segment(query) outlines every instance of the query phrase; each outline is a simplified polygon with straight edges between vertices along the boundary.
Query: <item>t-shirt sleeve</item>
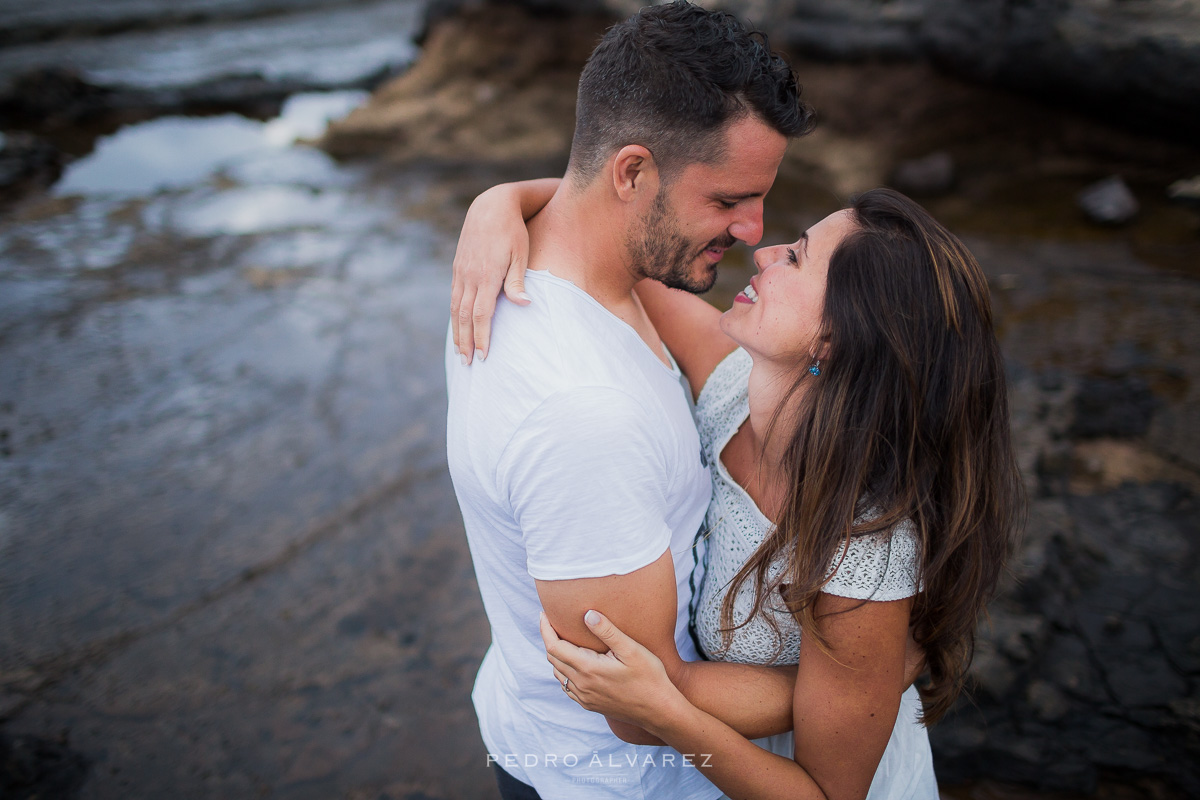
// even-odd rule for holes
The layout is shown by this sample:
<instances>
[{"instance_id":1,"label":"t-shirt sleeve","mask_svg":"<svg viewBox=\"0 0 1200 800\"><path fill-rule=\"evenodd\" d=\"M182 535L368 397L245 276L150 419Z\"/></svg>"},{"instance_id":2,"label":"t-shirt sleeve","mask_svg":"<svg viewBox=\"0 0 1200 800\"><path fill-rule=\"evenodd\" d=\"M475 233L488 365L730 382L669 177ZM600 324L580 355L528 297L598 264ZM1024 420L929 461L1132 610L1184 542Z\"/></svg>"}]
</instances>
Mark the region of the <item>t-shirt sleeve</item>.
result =
<instances>
[{"instance_id":1,"label":"t-shirt sleeve","mask_svg":"<svg viewBox=\"0 0 1200 800\"><path fill-rule=\"evenodd\" d=\"M827 571L833 576L821 591L837 596L874 601L891 601L913 596L921 590L918 581L919 542L910 522L905 521L888 532L853 537L843 559L841 548L837 551Z\"/></svg>"},{"instance_id":2,"label":"t-shirt sleeve","mask_svg":"<svg viewBox=\"0 0 1200 800\"><path fill-rule=\"evenodd\" d=\"M549 397L524 420L506 446L499 463L497 478L501 497L506 497L524 539L529 576L541 580L562 580L626 574L654 562L669 548L671 532L668 526L667 489L670 480L660 434L656 436L654 418L633 397L615 388L585 387L559 392Z\"/></svg>"}]
</instances>

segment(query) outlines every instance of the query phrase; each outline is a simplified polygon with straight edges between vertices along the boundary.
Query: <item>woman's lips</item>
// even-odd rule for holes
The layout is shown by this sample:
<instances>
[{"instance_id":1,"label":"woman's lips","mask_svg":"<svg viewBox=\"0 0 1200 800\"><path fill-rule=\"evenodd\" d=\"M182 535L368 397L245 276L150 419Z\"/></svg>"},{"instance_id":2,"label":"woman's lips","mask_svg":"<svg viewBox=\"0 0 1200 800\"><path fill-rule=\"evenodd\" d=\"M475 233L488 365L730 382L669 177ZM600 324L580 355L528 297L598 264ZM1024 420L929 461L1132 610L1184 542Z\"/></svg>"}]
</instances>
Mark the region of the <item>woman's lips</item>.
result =
<instances>
[{"instance_id":1,"label":"woman's lips","mask_svg":"<svg viewBox=\"0 0 1200 800\"><path fill-rule=\"evenodd\" d=\"M735 296L734 301L751 304L757 303L758 299L758 294L752 278L751 284L744 289Z\"/></svg>"}]
</instances>

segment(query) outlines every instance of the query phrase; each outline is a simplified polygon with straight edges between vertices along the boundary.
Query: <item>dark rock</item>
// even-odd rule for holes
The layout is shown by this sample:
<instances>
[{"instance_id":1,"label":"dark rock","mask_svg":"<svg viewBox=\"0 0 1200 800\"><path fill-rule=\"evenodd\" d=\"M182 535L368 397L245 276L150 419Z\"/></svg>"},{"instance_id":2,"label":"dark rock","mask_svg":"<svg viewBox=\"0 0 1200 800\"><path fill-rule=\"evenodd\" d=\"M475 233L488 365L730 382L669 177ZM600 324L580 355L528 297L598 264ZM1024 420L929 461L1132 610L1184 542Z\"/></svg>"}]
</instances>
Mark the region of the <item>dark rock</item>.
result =
<instances>
[{"instance_id":1,"label":"dark rock","mask_svg":"<svg viewBox=\"0 0 1200 800\"><path fill-rule=\"evenodd\" d=\"M955 176L954 164L951 156L945 152L936 152L921 158L913 159L902 162L898 165L892 176L891 182L899 191L915 196L934 196L944 194L952 188Z\"/></svg>"},{"instance_id":2,"label":"dark rock","mask_svg":"<svg viewBox=\"0 0 1200 800\"><path fill-rule=\"evenodd\" d=\"M1083 379L1076 396L1074 420L1068 433L1071 438L1086 438L1109 437L1124 438L1144 435L1149 427L1158 403L1146 382L1137 376L1097 376Z\"/></svg>"},{"instance_id":3,"label":"dark rock","mask_svg":"<svg viewBox=\"0 0 1200 800\"><path fill-rule=\"evenodd\" d=\"M759 27L779 37L797 52L807 58L850 59L883 58L918 58L922 52L920 29L926 2L888 2L884 0L793 0L771 4L773 8L763 9L764 4L743 0L723 5L730 11L751 20Z\"/></svg>"},{"instance_id":4,"label":"dark rock","mask_svg":"<svg viewBox=\"0 0 1200 800\"><path fill-rule=\"evenodd\" d=\"M1181 204L1200 209L1200 175L1187 179L1182 179L1174 182L1168 187L1167 194L1170 199Z\"/></svg>"},{"instance_id":5,"label":"dark rock","mask_svg":"<svg viewBox=\"0 0 1200 800\"><path fill-rule=\"evenodd\" d=\"M1139 204L1129 188L1119 176L1112 176L1087 187L1078 194L1077 201L1080 207L1091 221L1102 225L1117 226L1130 222L1139 212Z\"/></svg>"},{"instance_id":6,"label":"dark rock","mask_svg":"<svg viewBox=\"0 0 1200 800\"><path fill-rule=\"evenodd\" d=\"M66 38L75 38L110 35L131 30L150 30L184 24L193 24L219 20L230 21L298 11L310 8L337 4L338 0L174 0L168 3L140 0L109 0L103 3L79 2L59 2L43 3L9 2L3 4L0 20L0 46L4 46Z\"/></svg>"},{"instance_id":7,"label":"dark rock","mask_svg":"<svg viewBox=\"0 0 1200 800\"><path fill-rule=\"evenodd\" d=\"M29 736L10 737L0 733L0 797L11 800L68 800L77 796L87 774L88 763L82 755L71 750L64 741L55 741Z\"/></svg>"},{"instance_id":8,"label":"dark rock","mask_svg":"<svg viewBox=\"0 0 1200 800\"><path fill-rule=\"evenodd\" d=\"M1051 683L1040 680L1035 680L1026 688L1026 699L1038 719L1045 721L1055 721L1060 719L1068 712L1070 705L1068 699Z\"/></svg>"},{"instance_id":9,"label":"dark rock","mask_svg":"<svg viewBox=\"0 0 1200 800\"><path fill-rule=\"evenodd\" d=\"M1177 721L1193 735L1200 734L1200 700L1179 698L1170 702L1170 708Z\"/></svg>"},{"instance_id":10,"label":"dark rock","mask_svg":"<svg viewBox=\"0 0 1200 800\"><path fill-rule=\"evenodd\" d=\"M1024 719L1016 723L1000 709L993 707L983 714L967 703L929 731L935 766L940 783L944 785L976 780L985 775L1009 782L1017 782L1043 789L1065 789L1089 794L1095 789L1097 778L1096 767L1085 759L1065 757L1069 752L1058 737L1046 734L1051 730L1031 719Z\"/></svg>"},{"instance_id":11,"label":"dark rock","mask_svg":"<svg viewBox=\"0 0 1200 800\"><path fill-rule=\"evenodd\" d=\"M1196 103L1196 87L1200 85L1200 5L1166 0L1097 3L1087 0L962 0L928 3L921 31L927 53L941 64L965 75L1080 106L1118 123L1170 131L1186 140L1200 130L1200 103Z\"/></svg>"},{"instance_id":12,"label":"dark rock","mask_svg":"<svg viewBox=\"0 0 1200 800\"><path fill-rule=\"evenodd\" d=\"M1096 707L1109 703L1112 699L1103 681L1103 677L1095 666L1086 645L1080 637L1061 631L1053 640L1043 656L1042 674L1070 696L1091 707Z\"/></svg>"},{"instance_id":13,"label":"dark rock","mask_svg":"<svg viewBox=\"0 0 1200 800\"><path fill-rule=\"evenodd\" d=\"M1200 608L1200 599L1194 594L1189 608L1177 608L1161 617L1155 617L1153 625L1172 664L1180 670L1194 679L1200 676L1200 633L1197 629L1195 608Z\"/></svg>"},{"instance_id":14,"label":"dark rock","mask_svg":"<svg viewBox=\"0 0 1200 800\"><path fill-rule=\"evenodd\" d=\"M1035 614L1024 615L1014 614L994 608L991 613L991 625L980 636L986 636L997 644L1000 651L1011 660L1018 663L1028 661L1034 653L1042 649L1048 632L1046 622L1042 616Z\"/></svg>"},{"instance_id":15,"label":"dark rock","mask_svg":"<svg viewBox=\"0 0 1200 800\"><path fill-rule=\"evenodd\" d=\"M89 84L74 71L61 68L43 68L23 73L13 78L0 91L0 118L7 126L14 123L42 125L71 122L107 106L113 94L111 90Z\"/></svg>"},{"instance_id":16,"label":"dark rock","mask_svg":"<svg viewBox=\"0 0 1200 800\"><path fill-rule=\"evenodd\" d=\"M553 16L615 14L624 17L637 8L622 7L620 3L601 0L427 0L423 13L421 25L414 39L419 44L423 45L433 28L455 16L488 4L497 5L504 4L521 6L533 14L541 16Z\"/></svg>"},{"instance_id":17,"label":"dark rock","mask_svg":"<svg viewBox=\"0 0 1200 800\"><path fill-rule=\"evenodd\" d=\"M7 190L27 181L36 181L47 184L51 183L60 175L64 162L63 154L47 141L31 134L22 132L15 132L0 135L0 190Z\"/></svg>"},{"instance_id":18,"label":"dark rock","mask_svg":"<svg viewBox=\"0 0 1200 800\"><path fill-rule=\"evenodd\" d=\"M970 672L974 686L982 696L997 701L1004 699L1017 681L1017 671L1008 659L988 640L982 639L977 645Z\"/></svg>"},{"instance_id":19,"label":"dark rock","mask_svg":"<svg viewBox=\"0 0 1200 800\"><path fill-rule=\"evenodd\" d=\"M1120 124L1163 127L1184 139L1200 131L1200 105L1196 101L1196 87L1200 85L1200 5L1169 0L1097 3L1092 0L776 0L726 0L720 7L754 23L801 56L844 59L933 57L938 63L966 76L1077 105ZM521 0L525 6L594 9L596 2L576 3L572 0ZM604 0L608 11L622 17L638 5L620 0Z\"/></svg>"},{"instance_id":20,"label":"dark rock","mask_svg":"<svg viewBox=\"0 0 1200 800\"><path fill-rule=\"evenodd\" d=\"M1110 652L1106 654L1105 663L1106 680L1121 703L1130 707L1148 706L1169 708L1172 702L1182 699L1188 688L1187 682L1178 676L1158 651L1143 654L1125 652L1123 659L1120 654Z\"/></svg>"},{"instance_id":21,"label":"dark rock","mask_svg":"<svg viewBox=\"0 0 1200 800\"><path fill-rule=\"evenodd\" d=\"M1170 768L1166 755L1154 735L1138 726L1115 721L1103 734L1093 739L1093 754L1097 765L1114 769L1128 770L1137 773L1161 773Z\"/></svg>"},{"instance_id":22,"label":"dark rock","mask_svg":"<svg viewBox=\"0 0 1200 800\"><path fill-rule=\"evenodd\" d=\"M992 625L980 625L977 657L971 671L979 689L930 731L939 777L946 784L986 778L1027 784L1040 789L1090 794L1107 774L1134 774L1164 782L1168 796L1196 796L1200 789L1200 726L1195 699L1200 675L1200 579L1200 524L1191 493L1178 484L1128 484L1092 495L1039 499L1030 518L1034 543L1044 550L1042 570L1031 570L990 609ZM1062 517L1045 511L1061 503Z\"/></svg>"},{"instance_id":23,"label":"dark rock","mask_svg":"<svg viewBox=\"0 0 1200 800\"><path fill-rule=\"evenodd\" d=\"M235 111L252 116L268 116L276 114L286 97L298 92L320 88L290 80L271 80L255 75L242 76L232 75L184 87L142 88L113 88L93 85L69 69L49 68L33 70L17 76L0 89L0 119L7 125L38 130L67 128L96 121L115 120L120 124L139 119L175 112ZM356 88L367 88L384 75L371 77ZM8 173L5 167L0 167L0 176ZM52 161L62 161L56 155Z\"/></svg>"}]
</instances>

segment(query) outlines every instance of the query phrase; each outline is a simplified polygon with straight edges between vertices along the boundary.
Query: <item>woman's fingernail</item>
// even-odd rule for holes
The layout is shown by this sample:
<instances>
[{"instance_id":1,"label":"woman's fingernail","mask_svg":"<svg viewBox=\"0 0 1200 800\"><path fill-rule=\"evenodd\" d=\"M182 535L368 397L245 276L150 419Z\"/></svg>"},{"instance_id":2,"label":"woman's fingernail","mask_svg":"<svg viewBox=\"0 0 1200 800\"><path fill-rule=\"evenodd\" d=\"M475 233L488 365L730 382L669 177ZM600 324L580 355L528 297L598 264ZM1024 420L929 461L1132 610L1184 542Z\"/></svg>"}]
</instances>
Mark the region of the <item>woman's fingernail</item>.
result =
<instances>
[{"instance_id":1,"label":"woman's fingernail","mask_svg":"<svg viewBox=\"0 0 1200 800\"><path fill-rule=\"evenodd\" d=\"M460 361L463 366L468 365L468 359L465 353L460 353Z\"/></svg>"},{"instance_id":2,"label":"woman's fingernail","mask_svg":"<svg viewBox=\"0 0 1200 800\"><path fill-rule=\"evenodd\" d=\"M585 621L590 625L594 625L600 623L600 615L594 610L588 610L584 616Z\"/></svg>"},{"instance_id":3,"label":"woman's fingernail","mask_svg":"<svg viewBox=\"0 0 1200 800\"><path fill-rule=\"evenodd\" d=\"M524 292L520 292L517 296L520 300L527 302L531 302L531 298L528 294Z\"/></svg>"},{"instance_id":4,"label":"woman's fingernail","mask_svg":"<svg viewBox=\"0 0 1200 800\"><path fill-rule=\"evenodd\" d=\"M487 350L478 350L478 356L480 361L484 361L487 356Z\"/></svg>"}]
</instances>

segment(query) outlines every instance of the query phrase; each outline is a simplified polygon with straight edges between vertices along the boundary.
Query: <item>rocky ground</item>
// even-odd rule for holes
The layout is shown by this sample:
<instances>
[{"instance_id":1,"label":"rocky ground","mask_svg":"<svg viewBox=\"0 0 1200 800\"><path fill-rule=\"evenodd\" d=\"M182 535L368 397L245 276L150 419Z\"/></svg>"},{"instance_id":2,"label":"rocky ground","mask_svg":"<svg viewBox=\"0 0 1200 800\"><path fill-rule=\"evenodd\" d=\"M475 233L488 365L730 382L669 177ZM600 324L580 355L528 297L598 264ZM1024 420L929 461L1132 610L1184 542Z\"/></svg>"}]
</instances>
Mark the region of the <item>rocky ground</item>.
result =
<instances>
[{"instance_id":1,"label":"rocky ground","mask_svg":"<svg viewBox=\"0 0 1200 800\"><path fill-rule=\"evenodd\" d=\"M1108 0L726 0L702 5L721 8L749 21L803 57L837 61L929 59L958 74L985 84L1017 89L1062 105L1087 109L1102 117L1181 137L1200 134L1200 106L1194 88L1200 84L1200 6L1186 0L1140 0L1131 3ZM516 4L542 12L553 10L571 13L605 10L619 19L644 4L638 0L515 0ZM439 9L479 6L479 0L438 0Z\"/></svg>"},{"instance_id":2,"label":"rocky ground","mask_svg":"<svg viewBox=\"0 0 1200 800\"><path fill-rule=\"evenodd\" d=\"M354 3L336 0L185 0L169 3L135 0L96 3L68 0L32 5L18 0L0 0L0 129L9 134L0 143L0 201L54 181L68 162L89 152L97 136L109 134L123 126L170 113L202 114L234 111L263 119L277 114L284 99L298 92L372 87L407 67L419 51L415 43L424 15L420 0L370 0Z\"/></svg>"},{"instance_id":3,"label":"rocky ground","mask_svg":"<svg viewBox=\"0 0 1200 800\"><path fill-rule=\"evenodd\" d=\"M0 548L0 792L6 797L418 797L481 797L490 783L467 694L488 637L444 460L442 346L454 228L468 199L489 179L341 167L311 148L275 145L225 155L166 186L103 182L124 173L97 168L128 153L117 141L76 165L64 194L29 196L0 219ZM134 151L146 152L183 137L191 124L210 136L231 120L166 118L122 131Z\"/></svg>"},{"instance_id":4,"label":"rocky ground","mask_svg":"<svg viewBox=\"0 0 1200 800\"><path fill-rule=\"evenodd\" d=\"M329 46L399 16L402 4L364 3L328 8L318 0L192 0L172 5L63 3L0 27L0 66L23 52L12 73L66 84L78 114L6 116L3 152L24 148L35 167L10 186L0 217L0 795L18 797L494 797L467 694L488 637L444 461L442 359L449 258L466 202L491 181L560 171L570 130L572 78L603 18L526 17L512 8L455 15L429 30L422 60L325 135L326 153L296 143L361 96L322 92L281 101L298 87L352 89L402 59L420 24L409 8L410 34L365 48L376 59L329 82L317 75L329 58L311 58L298 78L223 77L216 59L180 27L250 32L240 65L280 56L331 19L350 20ZM973 698L932 734L947 798L1174 798L1200 794L1198 760L1200 409L1200 214L1166 198L1171 183L1200 173L1200 151L1175 137L1131 132L1000 91L963 83L920 63L800 63L801 78L823 124L793 149L768 204L768 241L794 235L855 190L890 181L914 193L966 239L990 276L1010 370L1015 432L1032 503L1024 547L981 635ZM1124 226L1097 227L1076 204L1083 188L1119 174L1140 208ZM102 79L141 59L172 51L195 72L148 86ZM732 252L711 301L725 306L747 278L747 253ZM188 92L208 93L199 110L254 112L191 118L158 115L189 108ZM61 39L64 13L93 41L87 47Z\"/></svg>"}]
</instances>

